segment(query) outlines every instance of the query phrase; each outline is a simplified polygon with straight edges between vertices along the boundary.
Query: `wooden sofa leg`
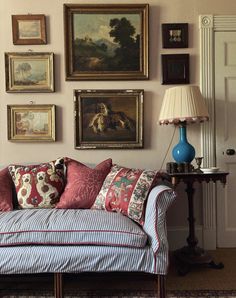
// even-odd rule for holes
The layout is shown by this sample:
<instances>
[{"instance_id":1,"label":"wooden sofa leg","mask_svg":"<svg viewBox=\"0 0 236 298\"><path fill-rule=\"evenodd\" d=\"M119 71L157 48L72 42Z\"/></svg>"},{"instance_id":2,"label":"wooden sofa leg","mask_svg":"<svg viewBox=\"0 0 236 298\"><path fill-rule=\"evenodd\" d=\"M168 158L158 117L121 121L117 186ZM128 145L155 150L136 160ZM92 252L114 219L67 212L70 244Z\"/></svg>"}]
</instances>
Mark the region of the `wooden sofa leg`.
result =
<instances>
[{"instance_id":1,"label":"wooden sofa leg","mask_svg":"<svg viewBox=\"0 0 236 298\"><path fill-rule=\"evenodd\" d=\"M62 273L54 273L54 297L57 298L63 298L63 278Z\"/></svg>"},{"instance_id":2,"label":"wooden sofa leg","mask_svg":"<svg viewBox=\"0 0 236 298\"><path fill-rule=\"evenodd\" d=\"M158 282L157 280L158 286L158 298L166 298L166 280L164 275L158 275Z\"/></svg>"}]
</instances>

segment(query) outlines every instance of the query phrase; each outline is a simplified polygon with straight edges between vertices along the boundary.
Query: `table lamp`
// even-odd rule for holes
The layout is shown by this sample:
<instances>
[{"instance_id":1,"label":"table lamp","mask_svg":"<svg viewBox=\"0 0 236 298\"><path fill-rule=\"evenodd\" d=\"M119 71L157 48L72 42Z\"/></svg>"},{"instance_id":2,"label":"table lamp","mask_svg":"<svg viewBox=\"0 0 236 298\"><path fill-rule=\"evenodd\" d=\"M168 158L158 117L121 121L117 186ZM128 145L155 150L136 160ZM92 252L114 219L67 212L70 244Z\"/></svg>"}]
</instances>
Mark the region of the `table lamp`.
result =
<instances>
[{"instance_id":1,"label":"table lamp","mask_svg":"<svg viewBox=\"0 0 236 298\"><path fill-rule=\"evenodd\" d=\"M189 86L180 86L167 89L165 93L159 117L159 124L173 124L179 126L179 143L175 145L172 151L172 155L174 159L177 163L185 163L183 162L191 163L195 156L195 150L193 146L187 142L187 136L186 125L191 123L207 121L209 119L209 115L204 98L203 97L198 86L187 85Z\"/></svg>"}]
</instances>

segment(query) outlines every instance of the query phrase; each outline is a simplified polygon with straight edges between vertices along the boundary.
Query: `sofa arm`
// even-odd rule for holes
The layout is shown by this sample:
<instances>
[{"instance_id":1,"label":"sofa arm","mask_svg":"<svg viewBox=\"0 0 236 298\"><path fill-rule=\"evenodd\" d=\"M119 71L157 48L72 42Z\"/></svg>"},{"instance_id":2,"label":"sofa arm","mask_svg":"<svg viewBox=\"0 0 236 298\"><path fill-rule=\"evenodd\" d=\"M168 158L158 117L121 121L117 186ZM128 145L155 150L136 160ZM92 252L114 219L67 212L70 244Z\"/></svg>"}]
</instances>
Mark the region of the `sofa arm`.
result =
<instances>
[{"instance_id":1,"label":"sofa arm","mask_svg":"<svg viewBox=\"0 0 236 298\"><path fill-rule=\"evenodd\" d=\"M155 254L161 245L168 246L166 231L166 212L169 207L176 197L176 193L168 186L164 185L158 185L152 189L148 196L145 214L145 222L143 226L143 229L148 236L152 248Z\"/></svg>"}]
</instances>

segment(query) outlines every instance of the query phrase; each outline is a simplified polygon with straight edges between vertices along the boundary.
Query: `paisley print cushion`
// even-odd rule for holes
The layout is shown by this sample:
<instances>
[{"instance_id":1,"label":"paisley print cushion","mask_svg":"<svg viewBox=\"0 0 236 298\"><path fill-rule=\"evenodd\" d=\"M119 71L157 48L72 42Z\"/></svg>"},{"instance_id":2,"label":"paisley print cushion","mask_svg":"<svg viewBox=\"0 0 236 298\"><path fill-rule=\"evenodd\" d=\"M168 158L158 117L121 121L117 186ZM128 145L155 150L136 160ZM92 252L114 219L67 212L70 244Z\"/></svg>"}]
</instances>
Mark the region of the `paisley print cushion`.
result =
<instances>
[{"instance_id":1,"label":"paisley print cushion","mask_svg":"<svg viewBox=\"0 0 236 298\"><path fill-rule=\"evenodd\" d=\"M144 221L144 217L145 203L148 195L150 191L156 184L158 175L158 171L150 170L132 169L123 167L118 165L113 165L113 166L110 172L107 176L99 193L91 209L104 209L110 211L120 212L135 221L142 225L143 225Z\"/></svg>"},{"instance_id":2,"label":"paisley print cushion","mask_svg":"<svg viewBox=\"0 0 236 298\"><path fill-rule=\"evenodd\" d=\"M37 165L24 166L20 165L10 165L8 168L14 182L17 195L18 204L21 209L28 208L53 208L59 200L60 196L64 189L65 182L64 175L65 170L64 165L64 160L65 159L61 158L54 161Z\"/></svg>"}]
</instances>

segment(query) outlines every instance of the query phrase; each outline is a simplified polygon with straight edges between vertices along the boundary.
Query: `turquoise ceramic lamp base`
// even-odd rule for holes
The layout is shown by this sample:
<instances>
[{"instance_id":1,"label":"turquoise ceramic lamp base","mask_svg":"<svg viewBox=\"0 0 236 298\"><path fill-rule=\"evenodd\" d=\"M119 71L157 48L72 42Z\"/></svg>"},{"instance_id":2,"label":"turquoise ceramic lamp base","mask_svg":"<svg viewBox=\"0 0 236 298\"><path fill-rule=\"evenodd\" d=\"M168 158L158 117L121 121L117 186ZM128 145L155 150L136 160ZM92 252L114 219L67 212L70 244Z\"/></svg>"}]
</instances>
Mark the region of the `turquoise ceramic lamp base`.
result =
<instances>
[{"instance_id":1,"label":"turquoise ceramic lamp base","mask_svg":"<svg viewBox=\"0 0 236 298\"><path fill-rule=\"evenodd\" d=\"M186 124L184 123L179 126L179 143L176 145L175 146L172 151L172 155L174 159L177 163L185 163L183 162L190 163L194 159L195 155L195 151L194 147L190 144L188 143L187 138L186 128Z\"/></svg>"}]
</instances>

